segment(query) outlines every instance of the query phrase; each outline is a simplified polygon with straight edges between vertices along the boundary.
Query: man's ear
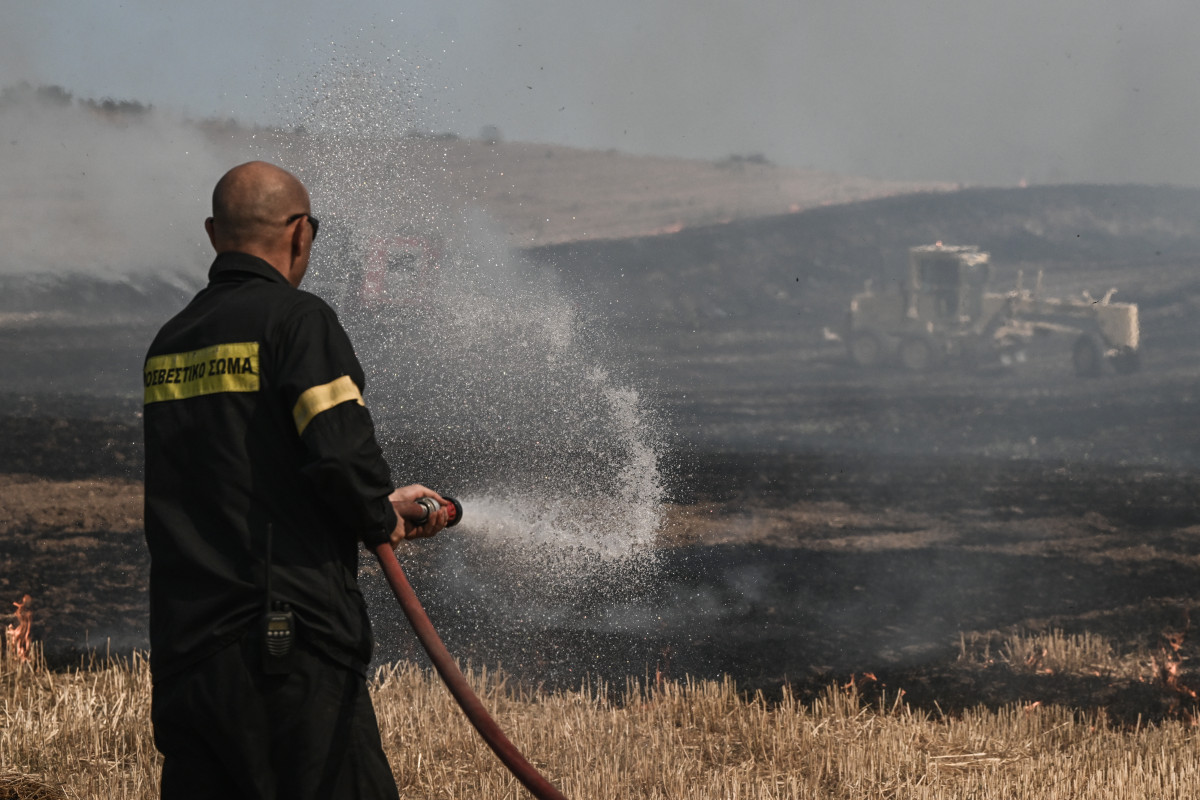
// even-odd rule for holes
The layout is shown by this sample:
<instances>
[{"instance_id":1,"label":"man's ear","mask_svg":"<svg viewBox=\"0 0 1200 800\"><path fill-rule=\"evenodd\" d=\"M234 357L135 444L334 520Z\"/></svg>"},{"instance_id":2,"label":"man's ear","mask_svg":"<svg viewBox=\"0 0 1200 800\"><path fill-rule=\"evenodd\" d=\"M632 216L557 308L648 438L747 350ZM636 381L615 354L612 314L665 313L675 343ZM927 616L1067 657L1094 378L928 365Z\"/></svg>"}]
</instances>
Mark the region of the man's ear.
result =
<instances>
[{"instance_id":1,"label":"man's ear","mask_svg":"<svg viewBox=\"0 0 1200 800\"><path fill-rule=\"evenodd\" d=\"M215 251L217 248L215 238L215 234L214 221L212 217L205 218L204 226L210 242Z\"/></svg>"},{"instance_id":2,"label":"man's ear","mask_svg":"<svg viewBox=\"0 0 1200 800\"><path fill-rule=\"evenodd\" d=\"M294 225L293 232L291 238L291 252L293 260L301 257L303 253L304 241L304 230L309 224L306 218L301 218L298 224Z\"/></svg>"},{"instance_id":3,"label":"man's ear","mask_svg":"<svg viewBox=\"0 0 1200 800\"><path fill-rule=\"evenodd\" d=\"M294 226L290 242L290 258L288 262L288 271L285 277L292 286L298 288L306 272L310 250L304 249L307 247L311 248L311 238L306 246L304 230L309 227L307 220L302 218L299 224Z\"/></svg>"}]
</instances>

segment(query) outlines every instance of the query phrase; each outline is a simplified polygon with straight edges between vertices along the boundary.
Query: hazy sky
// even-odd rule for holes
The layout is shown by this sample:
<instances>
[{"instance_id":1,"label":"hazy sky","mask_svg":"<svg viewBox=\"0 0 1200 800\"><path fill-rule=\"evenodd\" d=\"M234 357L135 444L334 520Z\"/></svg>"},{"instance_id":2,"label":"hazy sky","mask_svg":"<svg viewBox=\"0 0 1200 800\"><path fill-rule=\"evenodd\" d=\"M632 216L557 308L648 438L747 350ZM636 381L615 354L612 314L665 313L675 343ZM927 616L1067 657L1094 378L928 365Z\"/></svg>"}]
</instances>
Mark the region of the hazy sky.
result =
<instances>
[{"instance_id":1,"label":"hazy sky","mask_svg":"<svg viewBox=\"0 0 1200 800\"><path fill-rule=\"evenodd\" d=\"M61 85L78 96L138 100L200 116L216 115L269 124L301 105L332 59L355 60L388 73L420 74L424 126L475 137L483 125L497 125L505 138L711 159L758 152L779 163L883 177L955 180L973 183L1088 181L1200 184L1196 142L1200 111L1200 5L1190 0L1006 0L1002 2L847 0L629 0L537 2L533 0L395 0L177 3L158 0L1 0L0 85L23 80Z\"/></svg>"}]
</instances>

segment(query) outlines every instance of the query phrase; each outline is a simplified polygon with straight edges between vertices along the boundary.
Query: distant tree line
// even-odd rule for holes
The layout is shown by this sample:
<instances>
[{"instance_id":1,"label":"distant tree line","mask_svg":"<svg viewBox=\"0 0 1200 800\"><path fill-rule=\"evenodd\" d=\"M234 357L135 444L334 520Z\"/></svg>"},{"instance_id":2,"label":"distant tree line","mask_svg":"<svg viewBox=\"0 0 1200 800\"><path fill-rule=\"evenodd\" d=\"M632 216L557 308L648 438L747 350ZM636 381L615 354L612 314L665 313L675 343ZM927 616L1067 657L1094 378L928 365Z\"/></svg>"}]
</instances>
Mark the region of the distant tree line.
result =
<instances>
[{"instance_id":1,"label":"distant tree line","mask_svg":"<svg viewBox=\"0 0 1200 800\"><path fill-rule=\"evenodd\" d=\"M34 85L25 80L0 88L0 111L12 108L27 108L34 105L45 107L69 107L73 105L98 113L110 118L125 118L138 117L152 112L155 106L132 100L77 98L68 90L58 85ZM213 117L196 122L200 129L212 135L225 135L234 134L247 130L271 130L257 125L246 126L231 117L223 118ZM437 141L455 141L460 138L458 134L451 132L434 132L411 129L404 134L409 138ZM500 131L495 125L486 125L481 130L480 138L488 144L496 144L503 140ZM298 136L308 135L309 131L302 124L292 129L291 134Z\"/></svg>"},{"instance_id":2,"label":"distant tree line","mask_svg":"<svg viewBox=\"0 0 1200 800\"><path fill-rule=\"evenodd\" d=\"M750 154L732 154L723 159L716 162L716 166L722 168L732 168L734 169L743 168L748 165L773 166L773 163L766 156L761 153L754 153Z\"/></svg>"},{"instance_id":3,"label":"distant tree line","mask_svg":"<svg viewBox=\"0 0 1200 800\"><path fill-rule=\"evenodd\" d=\"M152 105L130 100L75 98L71 92L58 85L41 85L35 86L26 81L0 88L0 109L17 106L27 106L33 104L52 107L65 107L73 104L109 115L134 116L145 114L153 109Z\"/></svg>"}]
</instances>

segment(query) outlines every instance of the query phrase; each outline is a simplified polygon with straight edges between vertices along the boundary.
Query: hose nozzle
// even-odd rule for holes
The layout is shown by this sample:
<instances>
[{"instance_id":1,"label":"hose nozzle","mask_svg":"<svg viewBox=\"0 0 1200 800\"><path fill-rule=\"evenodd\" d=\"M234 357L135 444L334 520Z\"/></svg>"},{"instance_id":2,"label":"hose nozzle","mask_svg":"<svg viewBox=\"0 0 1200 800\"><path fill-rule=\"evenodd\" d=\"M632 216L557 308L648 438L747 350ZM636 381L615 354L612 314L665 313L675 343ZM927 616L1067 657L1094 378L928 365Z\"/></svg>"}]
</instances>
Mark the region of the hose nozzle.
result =
<instances>
[{"instance_id":1,"label":"hose nozzle","mask_svg":"<svg viewBox=\"0 0 1200 800\"><path fill-rule=\"evenodd\" d=\"M448 521L446 527L451 527L457 524L462 518L463 510L461 503L455 498L443 496L444 506L432 497L423 497L416 499L415 503L425 509L425 520L442 507L446 508Z\"/></svg>"},{"instance_id":2,"label":"hose nozzle","mask_svg":"<svg viewBox=\"0 0 1200 800\"><path fill-rule=\"evenodd\" d=\"M444 496L448 504L447 509L448 518L447 527L453 527L462 519L463 513L463 509L461 503L455 498Z\"/></svg>"}]
</instances>

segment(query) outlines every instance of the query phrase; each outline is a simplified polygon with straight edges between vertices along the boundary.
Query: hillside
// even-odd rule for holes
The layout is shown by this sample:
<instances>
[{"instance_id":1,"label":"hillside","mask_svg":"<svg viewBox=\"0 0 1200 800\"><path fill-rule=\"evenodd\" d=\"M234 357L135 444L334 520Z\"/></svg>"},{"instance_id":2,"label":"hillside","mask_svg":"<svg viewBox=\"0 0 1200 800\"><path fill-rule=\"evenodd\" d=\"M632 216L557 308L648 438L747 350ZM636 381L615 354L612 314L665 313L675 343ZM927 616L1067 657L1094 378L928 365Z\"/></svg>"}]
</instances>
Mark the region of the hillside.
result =
<instances>
[{"instance_id":1,"label":"hillside","mask_svg":"<svg viewBox=\"0 0 1200 800\"><path fill-rule=\"evenodd\" d=\"M992 254L998 285L1011 284L1020 269L1031 279L1038 269L1046 270L1047 287L1057 292L1102 291L1118 285L1121 299L1143 303L1152 314L1159 306L1176 304L1200 289L1188 266L1200 258L1200 189L1138 186L1049 186L1017 189L965 189L951 192L917 193L689 229L671 235L596 242L577 242L527 250L528 257L551 266L566 280L605 302L626 321L654 325L734 318L753 323L790 319L807 328L838 324L850 294L860 289L865 280L894 281L904 274L908 247L936 242L976 244Z\"/></svg>"},{"instance_id":2,"label":"hillside","mask_svg":"<svg viewBox=\"0 0 1200 800\"><path fill-rule=\"evenodd\" d=\"M511 142L489 143L467 140L452 140L433 143L461 200L476 203L491 215L511 246L522 247L656 235L697 227L920 191L946 191L956 187L945 183L885 181L777 165L755 156L732 156L714 162L623 154L615 151L587 151L560 146Z\"/></svg>"}]
</instances>

